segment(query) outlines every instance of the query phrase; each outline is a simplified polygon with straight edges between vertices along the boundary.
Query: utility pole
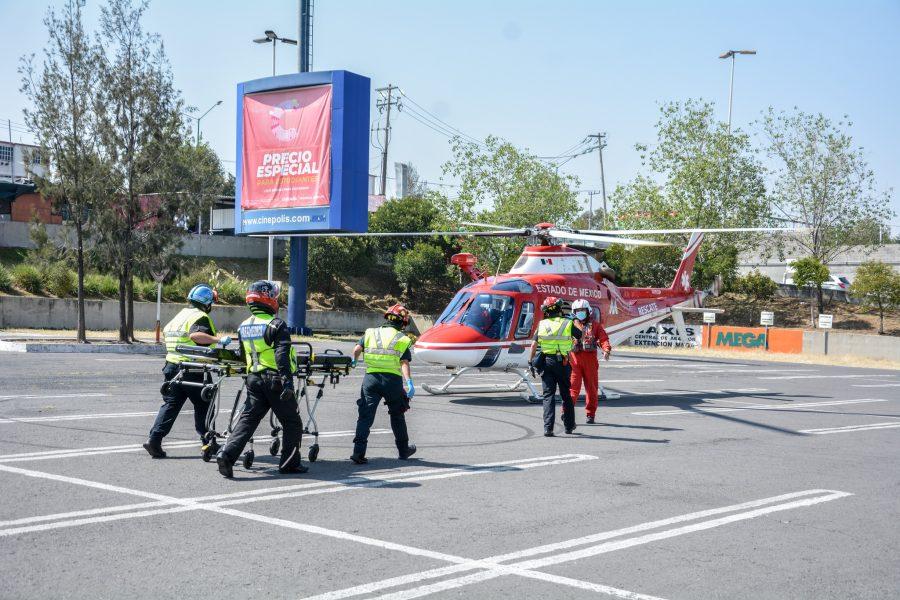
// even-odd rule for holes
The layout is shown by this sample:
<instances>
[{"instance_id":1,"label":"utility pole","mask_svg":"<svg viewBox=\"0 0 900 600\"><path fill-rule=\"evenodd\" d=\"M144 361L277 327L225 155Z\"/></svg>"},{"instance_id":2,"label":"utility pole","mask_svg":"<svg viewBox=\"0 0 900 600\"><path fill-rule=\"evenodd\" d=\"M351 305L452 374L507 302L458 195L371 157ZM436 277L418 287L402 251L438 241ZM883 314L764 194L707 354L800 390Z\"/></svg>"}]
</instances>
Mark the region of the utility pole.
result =
<instances>
[{"instance_id":1,"label":"utility pole","mask_svg":"<svg viewBox=\"0 0 900 600\"><path fill-rule=\"evenodd\" d=\"M599 154L601 181L601 188L604 216L604 227L608 227L608 221L607 200L605 186L605 178L602 149L606 146L606 133L600 132L596 134L588 135L588 138L597 138L597 147Z\"/></svg>"},{"instance_id":2,"label":"utility pole","mask_svg":"<svg viewBox=\"0 0 900 600\"><path fill-rule=\"evenodd\" d=\"M390 123L391 107L398 104L398 100L392 98L392 91L398 87L391 84L384 88L379 88L376 90L381 96L376 105L379 111L386 109L386 120L384 146L382 154L381 179L380 192L383 197L386 193L386 185L388 158L388 151L391 127Z\"/></svg>"}]
</instances>

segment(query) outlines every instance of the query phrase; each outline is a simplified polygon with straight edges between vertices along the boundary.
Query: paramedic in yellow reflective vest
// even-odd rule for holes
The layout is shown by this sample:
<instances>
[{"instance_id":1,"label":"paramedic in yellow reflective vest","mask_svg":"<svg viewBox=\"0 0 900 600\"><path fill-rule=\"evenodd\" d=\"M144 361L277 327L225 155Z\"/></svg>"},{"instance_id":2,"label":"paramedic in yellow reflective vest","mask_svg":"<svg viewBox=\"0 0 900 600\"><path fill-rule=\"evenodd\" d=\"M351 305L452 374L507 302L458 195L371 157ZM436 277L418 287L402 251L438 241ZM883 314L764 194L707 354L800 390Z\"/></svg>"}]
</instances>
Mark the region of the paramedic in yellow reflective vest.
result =
<instances>
[{"instance_id":1,"label":"paramedic in yellow reflective vest","mask_svg":"<svg viewBox=\"0 0 900 600\"><path fill-rule=\"evenodd\" d=\"M301 464L300 449L302 425L292 377L297 369L296 358L287 324L277 316L279 287L272 281L257 281L249 286L245 299L252 315L241 324L238 331L241 352L246 361L248 374L246 380L247 397L234 429L223 448L217 455L218 470L225 477L233 477L233 466L266 414L271 409L283 427L283 441L278 470L281 474L304 474L308 469Z\"/></svg>"},{"instance_id":2,"label":"paramedic in yellow reflective vest","mask_svg":"<svg viewBox=\"0 0 900 600\"><path fill-rule=\"evenodd\" d=\"M165 381L169 382L179 371L178 365L187 358L176 351L178 345L195 346L209 346L220 342L224 347L231 343L231 337L218 337L209 313L214 303L218 300L215 290L207 284L198 284L191 289L187 298L190 306L181 310L164 328L166 352L166 361L163 371ZM207 431L206 421L209 403L201 398L201 388L196 386L163 385L163 402L149 435L149 439L143 446L153 458L165 458L166 454L161 445L162 440L170 431L185 401L189 398L194 408L194 418L195 428L202 441ZM185 374L182 379L187 382L203 382L203 374Z\"/></svg>"},{"instance_id":3,"label":"paramedic in yellow reflective vest","mask_svg":"<svg viewBox=\"0 0 900 600\"><path fill-rule=\"evenodd\" d=\"M572 434L576 427L573 401L570 394L571 367L569 363L569 354L574 348L574 339L581 339L580 324L562 316L563 301L551 295L542 302L543 319L539 322L531 353L531 363L540 373L543 389L543 406L544 436L553 438L554 432L556 405L555 395L558 388L562 403L563 410L562 419L566 434ZM541 355L535 360L536 351L540 349Z\"/></svg>"},{"instance_id":4,"label":"paramedic in yellow reflective vest","mask_svg":"<svg viewBox=\"0 0 900 600\"><path fill-rule=\"evenodd\" d=\"M363 352L367 371L362 383L360 397L357 401L358 409L358 418L351 461L357 464L367 464L366 453L368 436L379 404L383 398L388 408L391 425L400 459L405 461L416 452L416 446L410 443L404 414L410 407L409 400L414 396L415 390L410 372L411 349L412 341L402 330L409 324L409 311L403 306L398 304L389 308L384 315L386 322L382 327L368 329L353 350L353 366Z\"/></svg>"}]
</instances>

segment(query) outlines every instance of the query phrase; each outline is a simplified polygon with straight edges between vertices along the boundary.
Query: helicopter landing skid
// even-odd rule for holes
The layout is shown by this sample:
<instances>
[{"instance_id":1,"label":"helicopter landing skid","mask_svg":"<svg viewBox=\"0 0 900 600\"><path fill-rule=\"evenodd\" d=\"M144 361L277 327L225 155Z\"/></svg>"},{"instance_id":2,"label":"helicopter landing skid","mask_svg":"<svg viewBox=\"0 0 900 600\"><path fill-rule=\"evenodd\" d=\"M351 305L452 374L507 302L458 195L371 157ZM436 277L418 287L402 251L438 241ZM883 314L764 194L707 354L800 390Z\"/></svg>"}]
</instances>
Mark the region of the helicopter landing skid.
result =
<instances>
[{"instance_id":1,"label":"helicopter landing skid","mask_svg":"<svg viewBox=\"0 0 900 600\"><path fill-rule=\"evenodd\" d=\"M529 378L524 369L510 369L506 372L512 372L520 378L514 382L506 384L473 385L455 384L454 382L462 375L468 372L481 370L474 367L464 367L454 372L445 383L439 386L433 386L426 384L422 386L424 390L433 395L447 395L473 393L503 393L518 392L522 398L531 403L541 403L541 396Z\"/></svg>"}]
</instances>

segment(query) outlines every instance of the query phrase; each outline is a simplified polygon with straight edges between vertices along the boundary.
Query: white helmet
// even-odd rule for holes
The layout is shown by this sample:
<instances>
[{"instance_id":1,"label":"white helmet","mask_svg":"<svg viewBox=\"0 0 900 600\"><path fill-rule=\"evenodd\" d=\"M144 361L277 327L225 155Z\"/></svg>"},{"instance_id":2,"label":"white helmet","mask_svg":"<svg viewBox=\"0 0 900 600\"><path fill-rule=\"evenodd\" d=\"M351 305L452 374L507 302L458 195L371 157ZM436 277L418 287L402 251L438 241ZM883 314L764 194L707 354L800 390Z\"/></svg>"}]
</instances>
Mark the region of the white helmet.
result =
<instances>
[{"instance_id":1,"label":"white helmet","mask_svg":"<svg viewBox=\"0 0 900 600\"><path fill-rule=\"evenodd\" d=\"M572 302L571 308L573 312L582 309L590 311L590 307L588 301L583 299L579 299Z\"/></svg>"}]
</instances>

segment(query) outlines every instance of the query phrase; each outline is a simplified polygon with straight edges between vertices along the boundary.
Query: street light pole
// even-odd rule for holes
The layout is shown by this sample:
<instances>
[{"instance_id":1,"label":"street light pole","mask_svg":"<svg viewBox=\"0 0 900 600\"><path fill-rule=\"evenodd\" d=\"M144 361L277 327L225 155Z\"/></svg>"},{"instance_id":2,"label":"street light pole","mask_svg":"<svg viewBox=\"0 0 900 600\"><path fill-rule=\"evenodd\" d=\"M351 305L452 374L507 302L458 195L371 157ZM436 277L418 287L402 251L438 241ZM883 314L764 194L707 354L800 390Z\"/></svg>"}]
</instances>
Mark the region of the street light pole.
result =
<instances>
[{"instance_id":1,"label":"street light pole","mask_svg":"<svg viewBox=\"0 0 900 600\"><path fill-rule=\"evenodd\" d=\"M204 113L200 117L196 118L197 124L197 133L195 146L199 146L200 137L201 135L200 130L200 126L201 120L213 110L213 109L222 104L223 100L219 100Z\"/></svg>"},{"instance_id":2,"label":"street light pole","mask_svg":"<svg viewBox=\"0 0 900 600\"><path fill-rule=\"evenodd\" d=\"M735 66L735 59L737 54L754 55L758 52L755 50L729 50L718 57L721 59L731 59L731 65L729 91L728 112L728 133L731 133L732 116L733 96L733 90Z\"/></svg>"}]
</instances>

